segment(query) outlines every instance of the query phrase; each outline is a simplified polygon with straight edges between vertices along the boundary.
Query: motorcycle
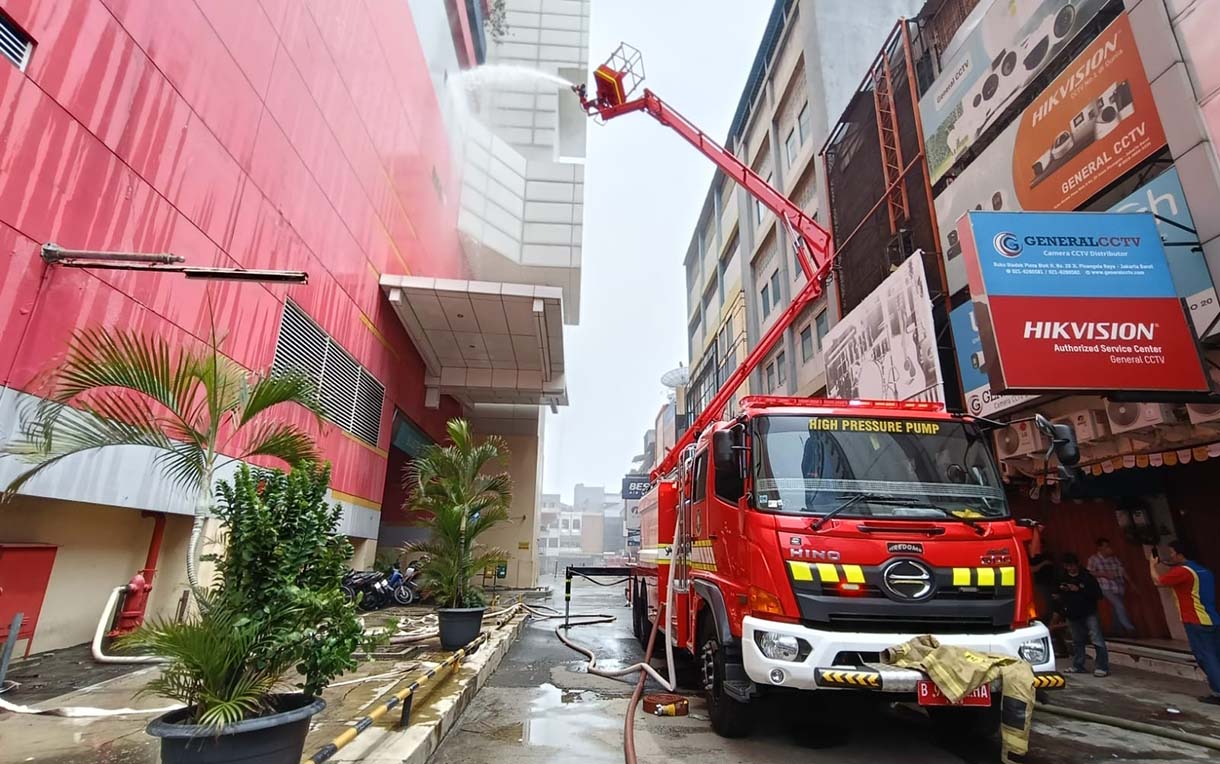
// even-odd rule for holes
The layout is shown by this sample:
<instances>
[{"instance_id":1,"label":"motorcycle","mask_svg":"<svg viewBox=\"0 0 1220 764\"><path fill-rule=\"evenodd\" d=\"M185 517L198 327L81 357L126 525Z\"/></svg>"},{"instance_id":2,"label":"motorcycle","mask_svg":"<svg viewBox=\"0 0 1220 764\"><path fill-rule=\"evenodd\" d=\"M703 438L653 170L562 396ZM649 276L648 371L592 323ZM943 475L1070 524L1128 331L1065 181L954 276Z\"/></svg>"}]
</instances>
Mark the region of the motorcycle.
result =
<instances>
[{"instance_id":1,"label":"motorcycle","mask_svg":"<svg viewBox=\"0 0 1220 764\"><path fill-rule=\"evenodd\" d=\"M400 570L399 563L394 563L389 580L395 604L403 606L410 605L420 597L419 586L417 579L420 566L419 562L411 561L405 571Z\"/></svg>"},{"instance_id":2,"label":"motorcycle","mask_svg":"<svg viewBox=\"0 0 1220 764\"><path fill-rule=\"evenodd\" d=\"M393 591L387 581L386 575L377 571L359 571L349 570L341 583L341 589L348 598L356 603L361 610L368 611L377 610L384 606L392 599Z\"/></svg>"}]
</instances>

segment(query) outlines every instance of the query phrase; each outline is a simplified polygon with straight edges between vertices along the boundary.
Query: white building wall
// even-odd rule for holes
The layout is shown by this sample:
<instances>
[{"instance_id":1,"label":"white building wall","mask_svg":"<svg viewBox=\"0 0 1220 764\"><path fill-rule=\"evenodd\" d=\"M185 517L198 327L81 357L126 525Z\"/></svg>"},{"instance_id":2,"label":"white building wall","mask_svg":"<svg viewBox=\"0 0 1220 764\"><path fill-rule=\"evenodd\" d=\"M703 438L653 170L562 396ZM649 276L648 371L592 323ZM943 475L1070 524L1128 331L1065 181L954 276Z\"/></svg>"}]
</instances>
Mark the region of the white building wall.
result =
<instances>
[{"instance_id":1,"label":"white building wall","mask_svg":"<svg viewBox=\"0 0 1220 764\"><path fill-rule=\"evenodd\" d=\"M462 211L459 225L475 279L540 284L562 287L566 324L578 323L579 311L586 122L574 95L563 85L529 76L530 70L582 83L588 79L589 0L507 0L507 33L501 41L488 40L487 69L475 75L464 76L470 101L464 146Z\"/></svg>"}]
</instances>

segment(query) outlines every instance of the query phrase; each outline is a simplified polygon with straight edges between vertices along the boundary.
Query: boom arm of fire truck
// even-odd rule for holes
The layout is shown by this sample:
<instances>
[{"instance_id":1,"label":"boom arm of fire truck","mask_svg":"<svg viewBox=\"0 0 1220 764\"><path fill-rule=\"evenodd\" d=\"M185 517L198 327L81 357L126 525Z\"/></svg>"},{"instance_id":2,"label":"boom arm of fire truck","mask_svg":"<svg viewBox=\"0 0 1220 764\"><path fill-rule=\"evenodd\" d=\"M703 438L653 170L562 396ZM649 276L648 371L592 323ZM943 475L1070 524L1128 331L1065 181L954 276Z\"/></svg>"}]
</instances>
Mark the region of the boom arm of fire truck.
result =
<instances>
[{"instance_id":1,"label":"boom arm of fire truck","mask_svg":"<svg viewBox=\"0 0 1220 764\"><path fill-rule=\"evenodd\" d=\"M676 466L682 452L704 428L717 419L736 391L806 307L821 294L823 282L830 268L833 254L830 234L801 209L736 157L646 88L638 98L627 100L643 77L639 52L623 44L609 60L595 71L596 94L590 97L584 84L574 87L587 114L604 121L633 112L644 112L675 132L716 164L719 169L775 214L787 229L806 280L804 286L724 384L651 474L653 479L670 473Z\"/></svg>"}]
</instances>

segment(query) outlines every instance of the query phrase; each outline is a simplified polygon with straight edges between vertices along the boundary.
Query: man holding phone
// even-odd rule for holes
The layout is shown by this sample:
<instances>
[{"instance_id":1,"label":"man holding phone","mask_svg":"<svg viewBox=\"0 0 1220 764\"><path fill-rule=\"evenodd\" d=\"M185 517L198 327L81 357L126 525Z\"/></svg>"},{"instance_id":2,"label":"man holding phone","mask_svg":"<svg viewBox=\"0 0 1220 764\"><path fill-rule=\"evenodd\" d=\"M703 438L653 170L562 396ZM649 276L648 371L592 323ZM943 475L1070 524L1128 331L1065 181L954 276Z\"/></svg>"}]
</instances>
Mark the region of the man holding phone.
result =
<instances>
[{"instance_id":1,"label":"man holding phone","mask_svg":"<svg viewBox=\"0 0 1220 764\"><path fill-rule=\"evenodd\" d=\"M1163 563L1157 548L1153 547L1149 570L1153 581L1158 586L1171 588L1174 592L1192 652L1209 685L1211 694L1200 698L1201 702L1220 705L1220 614L1217 613L1215 579L1211 571L1186 557L1184 544L1179 539L1168 543L1168 553Z\"/></svg>"}]
</instances>

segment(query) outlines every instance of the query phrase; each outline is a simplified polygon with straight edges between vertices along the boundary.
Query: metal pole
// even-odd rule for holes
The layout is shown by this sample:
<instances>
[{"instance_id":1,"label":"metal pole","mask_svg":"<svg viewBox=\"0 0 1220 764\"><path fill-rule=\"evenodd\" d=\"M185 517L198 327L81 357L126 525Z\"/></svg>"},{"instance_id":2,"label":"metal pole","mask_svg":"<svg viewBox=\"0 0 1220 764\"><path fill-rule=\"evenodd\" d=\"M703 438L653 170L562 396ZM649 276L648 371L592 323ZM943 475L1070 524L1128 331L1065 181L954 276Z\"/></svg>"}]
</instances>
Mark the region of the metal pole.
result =
<instances>
[{"instance_id":1,"label":"metal pole","mask_svg":"<svg viewBox=\"0 0 1220 764\"><path fill-rule=\"evenodd\" d=\"M0 653L0 690L2 692L13 649L18 638L23 620L23 612L17 612L13 618L8 636Z\"/></svg>"},{"instance_id":2,"label":"metal pole","mask_svg":"<svg viewBox=\"0 0 1220 764\"><path fill-rule=\"evenodd\" d=\"M571 592L573 576L572 578L571 566L566 567L565 584L565 607L564 626L565 630L569 629Z\"/></svg>"}]
</instances>

